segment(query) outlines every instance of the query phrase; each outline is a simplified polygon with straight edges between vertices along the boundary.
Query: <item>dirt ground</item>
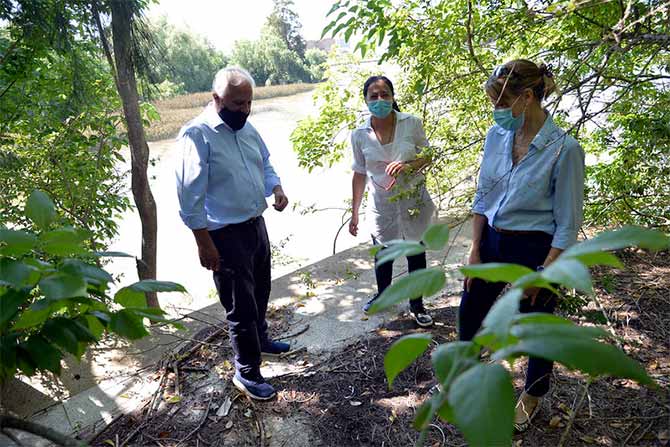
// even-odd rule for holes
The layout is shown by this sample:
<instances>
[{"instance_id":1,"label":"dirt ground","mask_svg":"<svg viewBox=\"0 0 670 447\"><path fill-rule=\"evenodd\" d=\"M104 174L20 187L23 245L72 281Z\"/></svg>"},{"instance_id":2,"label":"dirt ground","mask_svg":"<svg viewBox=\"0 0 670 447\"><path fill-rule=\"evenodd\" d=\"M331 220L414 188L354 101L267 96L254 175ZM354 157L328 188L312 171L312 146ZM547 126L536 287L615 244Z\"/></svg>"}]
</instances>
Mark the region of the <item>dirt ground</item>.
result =
<instances>
[{"instance_id":1,"label":"dirt ground","mask_svg":"<svg viewBox=\"0 0 670 447\"><path fill-rule=\"evenodd\" d=\"M132 414L121 417L90 443L94 446L152 445L159 446L409 446L415 444L419 434L410 426L416 409L430 394L435 385L428 353L396 379L392 388L388 389L383 370L384 353L395 339L412 331L421 332L406 315L400 315L364 339L357 340L326 359L298 351L284 359L299 369L271 380L278 390L277 400L267 403L253 403L238 393L232 385L231 351L224 328L211 327L197 336L200 341L184 348L181 353L157 367L155 378L162 383L154 399ZM565 442L566 446L667 446L670 427L670 253L650 254L638 251L628 251L621 254L626 270L599 269L593 272L597 288L596 298L585 303L575 297L564 303L562 313L576 321L602 324L616 335L616 339L627 353L642 363L659 385L657 389L642 388L628 380L607 378L594 381L586 388L585 377L559 366L554 369L553 386L532 426L526 433L515 437L515 446L558 446L570 415L576 409L574 423ZM444 296L432 302L431 310L437 325L429 330L437 344L456 340L456 297ZM454 426L435 420L430 429L425 446L456 446L467 445ZM290 335L291 308L274 311L270 329L275 336ZM517 391L523 383L523 363L518 363L514 375Z\"/></svg>"}]
</instances>

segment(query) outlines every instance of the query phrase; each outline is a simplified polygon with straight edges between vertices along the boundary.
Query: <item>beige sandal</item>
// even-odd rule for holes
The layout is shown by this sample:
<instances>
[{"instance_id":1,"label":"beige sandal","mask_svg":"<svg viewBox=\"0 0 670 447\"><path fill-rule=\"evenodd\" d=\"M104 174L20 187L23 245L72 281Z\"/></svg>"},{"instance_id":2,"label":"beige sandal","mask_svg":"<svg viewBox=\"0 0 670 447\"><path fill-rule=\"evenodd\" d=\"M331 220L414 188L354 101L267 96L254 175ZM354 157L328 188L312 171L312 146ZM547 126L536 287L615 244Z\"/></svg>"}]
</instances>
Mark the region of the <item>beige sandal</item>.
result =
<instances>
[{"instance_id":1,"label":"beige sandal","mask_svg":"<svg viewBox=\"0 0 670 447\"><path fill-rule=\"evenodd\" d=\"M521 395L517 403L515 410L515 414L514 427L517 433L521 433L525 431L530 427L532 420L540 410L542 398L533 396L528 394L524 391ZM527 410L528 407L534 403L534 405L529 413Z\"/></svg>"}]
</instances>

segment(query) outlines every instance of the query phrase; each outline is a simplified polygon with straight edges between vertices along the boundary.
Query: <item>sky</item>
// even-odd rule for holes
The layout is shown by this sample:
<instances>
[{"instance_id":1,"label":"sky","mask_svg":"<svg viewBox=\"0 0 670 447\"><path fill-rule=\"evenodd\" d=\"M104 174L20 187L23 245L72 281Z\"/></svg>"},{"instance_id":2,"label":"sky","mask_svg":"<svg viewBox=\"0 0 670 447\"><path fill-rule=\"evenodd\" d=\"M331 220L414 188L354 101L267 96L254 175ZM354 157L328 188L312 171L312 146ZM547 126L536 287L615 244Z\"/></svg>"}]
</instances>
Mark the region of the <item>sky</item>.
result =
<instances>
[{"instance_id":1,"label":"sky","mask_svg":"<svg viewBox=\"0 0 670 447\"><path fill-rule=\"evenodd\" d=\"M235 40L246 39L257 39L260 35L260 30L266 18L270 14L273 4L272 0L160 0L159 4L152 5L148 12L148 16L152 17L164 15L170 23L182 28L189 28L193 31L204 36L217 48L228 53L232 48ZM319 40L322 30L330 21L325 17L335 0L294 0L294 11L298 13L302 26L302 35L307 40Z\"/></svg>"}]
</instances>

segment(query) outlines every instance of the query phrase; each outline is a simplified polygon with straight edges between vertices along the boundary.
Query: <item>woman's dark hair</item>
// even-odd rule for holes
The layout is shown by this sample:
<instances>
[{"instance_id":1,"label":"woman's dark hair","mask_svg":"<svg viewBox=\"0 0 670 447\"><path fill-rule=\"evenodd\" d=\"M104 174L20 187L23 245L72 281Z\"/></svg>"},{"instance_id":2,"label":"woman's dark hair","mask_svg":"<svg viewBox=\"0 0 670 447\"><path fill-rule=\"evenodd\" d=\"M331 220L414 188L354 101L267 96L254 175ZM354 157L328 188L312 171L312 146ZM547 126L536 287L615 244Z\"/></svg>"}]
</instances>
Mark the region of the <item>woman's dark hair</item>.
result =
<instances>
[{"instance_id":1,"label":"woman's dark hair","mask_svg":"<svg viewBox=\"0 0 670 447\"><path fill-rule=\"evenodd\" d=\"M368 88L369 90L370 85L380 80L384 81L390 89L392 95L395 96L394 92L394 88L392 82L387 77L380 75L376 76L372 76L368 78L364 84L363 90L363 94L364 98L367 98ZM399 112L400 110L398 104L394 99L393 105L393 109Z\"/></svg>"}]
</instances>

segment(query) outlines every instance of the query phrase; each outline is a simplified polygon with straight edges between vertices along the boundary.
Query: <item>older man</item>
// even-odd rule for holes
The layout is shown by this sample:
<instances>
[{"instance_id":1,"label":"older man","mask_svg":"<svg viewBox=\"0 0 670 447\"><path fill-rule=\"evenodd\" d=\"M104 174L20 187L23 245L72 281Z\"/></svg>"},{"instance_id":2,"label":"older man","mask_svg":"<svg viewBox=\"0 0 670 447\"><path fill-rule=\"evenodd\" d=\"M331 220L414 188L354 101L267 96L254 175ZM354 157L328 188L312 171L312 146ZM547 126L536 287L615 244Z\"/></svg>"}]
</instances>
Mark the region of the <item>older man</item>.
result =
<instances>
[{"instance_id":1,"label":"older man","mask_svg":"<svg viewBox=\"0 0 670 447\"><path fill-rule=\"evenodd\" d=\"M233 382L237 388L255 400L268 400L275 396L275 389L264 380L260 372L261 354L278 355L289 350L289 344L269 340L265 316L270 292L271 276L271 250L262 213L267 207L266 198L274 193L274 208L278 211L284 210L288 203L278 177L269 161L269 152L257 130L247 121L252 103L254 81L247 71L237 67L228 67L217 72L213 84L213 100L199 116L182 128L178 137L181 144L181 157L177 167L177 187L182 221L193 231L202 266L213 271L214 280L221 302L225 307L235 359L236 370Z\"/></svg>"}]
</instances>

